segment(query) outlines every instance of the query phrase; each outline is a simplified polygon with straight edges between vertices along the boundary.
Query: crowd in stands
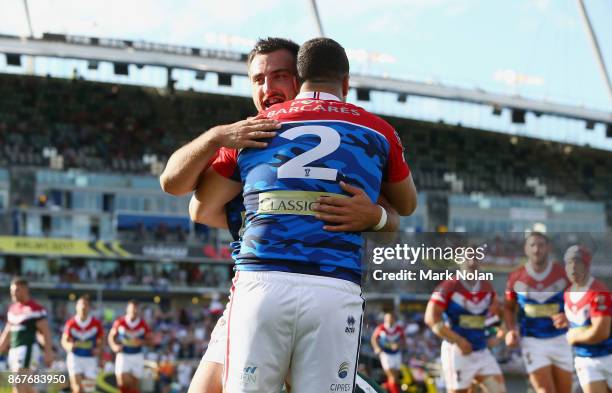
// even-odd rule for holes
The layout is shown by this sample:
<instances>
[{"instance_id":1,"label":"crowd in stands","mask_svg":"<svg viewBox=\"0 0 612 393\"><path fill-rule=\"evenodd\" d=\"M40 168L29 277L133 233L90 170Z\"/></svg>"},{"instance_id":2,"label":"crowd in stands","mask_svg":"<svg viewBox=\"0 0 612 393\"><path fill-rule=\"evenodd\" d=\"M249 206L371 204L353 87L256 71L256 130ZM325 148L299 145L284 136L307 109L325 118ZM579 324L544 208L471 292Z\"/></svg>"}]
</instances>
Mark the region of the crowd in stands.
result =
<instances>
[{"instance_id":1,"label":"crowd in stands","mask_svg":"<svg viewBox=\"0 0 612 393\"><path fill-rule=\"evenodd\" d=\"M64 168L77 167L96 171L149 172L150 166L142 162L144 154L155 154L162 163L178 147L214 125L231 123L253 115L254 109L249 98L188 92L165 93L149 88L27 76L0 75L0 165L48 165L49 160L41 155L45 147L54 147L64 159ZM476 130L465 130L459 125L436 124L397 118L386 118L398 131L406 148L406 155L418 187L423 190L451 190L451 185L443 179L446 173L455 173L462 181L463 192L483 192L502 195L534 195L527 183L528 178L536 178L547 188L547 194L573 198L602 200L611 196L606 184L612 183L612 174L606 169L612 166L612 158L608 152L588 148L574 147L568 151L567 146L542 140L512 137L508 135Z\"/></svg>"}]
</instances>

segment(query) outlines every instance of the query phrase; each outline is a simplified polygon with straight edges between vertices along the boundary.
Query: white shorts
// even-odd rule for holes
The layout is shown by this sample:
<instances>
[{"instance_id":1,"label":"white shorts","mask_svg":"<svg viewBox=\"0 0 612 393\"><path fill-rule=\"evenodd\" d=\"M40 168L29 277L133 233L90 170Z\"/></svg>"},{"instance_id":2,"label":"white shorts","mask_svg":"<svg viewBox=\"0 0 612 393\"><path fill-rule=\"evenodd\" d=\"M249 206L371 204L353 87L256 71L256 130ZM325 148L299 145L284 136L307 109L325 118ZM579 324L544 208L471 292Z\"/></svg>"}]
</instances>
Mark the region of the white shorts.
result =
<instances>
[{"instance_id":1,"label":"white shorts","mask_svg":"<svg viewBox=\"0 0 612 393\"><path fill-rule=\"evenodd\" d=\"M214 362L222 365L224 364L227 347L227 328L226 321L227 307L216 323L214 328L211 333L211 337L206 350L202 358L202 361Z\"/></svg>"},{"instance_id":2,"label":"white shorts","mask_svg":"<svg viewBox=\"0 0 612 393\"><path fill-rule=\"evenodd\" d=\"M93 356L78 356L73 353L69 353L67 356L66 363L67 369L70 376L77 375L82 375L86 378L91 379L95 379L98 373L98 369L97 358Z\"/></svg>"},{"instance_id":3,"label":"white shorts","mask_svg":"<svg viewBox=\"0 0 612 393\"><path fill-rule=\"evenodd\" d=\"M400 352L394 353L390 353L380 352L380 360L383 370L400 370L401 366L402 357Z\"/></svg>"},{"instance_id":4,"label":"white shorts","mask_svg":"<svg viewBox=\"0 0 612 393\"><path fill-rule=\"evenodd\" d=\"M115 364L115 374L131 374L137 378L142 378L144 367L144 357L142 353L132 354L128 354L120 352L116 355Z\"/></svg>"},{"instance_id":5,"label":"white shorts","mask_svg":"<svg viewBox=\"0 0 612 393\"><path fill-rule=\"evenodd\" d=\"M562 335L552 338L521 337L521 350L523 359L528 373L532 373L541 368L552 365L567 371L573 372L573 356L571 348L566 339L566 335Z\"/></svg>"},{"instance_id":6,"label":"white shorts","mask_svg":"<svg viewBox=\"0 0 612 393\"><path fill-rule=\"evenodd\" d=\"M227 314L228 339L224 375L224 387L229 393L246 392L279 392L286 377L291 379L292 393L340 391L353 391L359 350L363 305L360 286L345 280L296 273L274 272L241 272L236 275Z\"/></svg>"},{"instance_id":7,"label":"white shorts","mask_svg":"<svg viewBox=\"0 0 612 393\"><path fill-rule=\"evenodd\" d=\"M609 389L612 389L612 355L592 358L580 357L575 357L575 366L577 375L581 386L586 386L592 382L601 381L606 381Z\"/></svg>"},{"instance_id":8,"label":"white shorts","mask_svg":"<svg viewBox=\"0 0 612 393\"><path fill-rule=\"evenodd\" d=\"M501 370L496 360L491 353L488 348L473 352L468 355L463 355L458 346L443 340L441 351L442 369L447 388L454 390L460 390L469 388L476 377L480 376L501 375Z\"/></svg>"},{"instance_id":9,"label":"white shorts","mask_svg":"<svg viewBox=\"0 0 612 393\"><path fill-rule=\"evenodd\" d=\"M9 349L8 356L8 361L9 371L16 372L23 369L32 370L36 370L40 363L41 352L38 344L34 344L30 345L23 345Z\"/></svg>"}]
</instances>

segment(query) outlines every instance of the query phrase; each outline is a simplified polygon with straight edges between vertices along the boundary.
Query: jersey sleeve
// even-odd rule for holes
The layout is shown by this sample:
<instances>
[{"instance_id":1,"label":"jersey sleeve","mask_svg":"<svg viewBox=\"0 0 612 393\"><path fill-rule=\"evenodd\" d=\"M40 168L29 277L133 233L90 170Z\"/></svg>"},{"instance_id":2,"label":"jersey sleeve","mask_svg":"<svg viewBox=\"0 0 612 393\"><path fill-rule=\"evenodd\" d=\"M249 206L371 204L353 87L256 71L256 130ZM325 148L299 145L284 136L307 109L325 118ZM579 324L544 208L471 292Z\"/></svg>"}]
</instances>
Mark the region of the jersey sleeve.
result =
<instances>
[{"instance_id":1,"label":"jersey sleeve","mask_svg":"<svg viewBox=\"0 0 612 393\"><path fill-rule=\"evenodd\" d=\"M120 327L121 321L121 319L118 319L113 322L112 329L116 330Z\"/></svg>"},{"instance_id":2,"label":"jersey sleeve","mask_svg":"<svg viewBox=\"0 0 612 393\"><path fill-rule=\"evenodd\" d=\"M71 324L71 320L69 320L64 324L63 334L67 335L68 337L72 336L70 334Z\"/></svg>"},{"instance_id":3,"label":"jersey sleeve","mask_svg":"<svg viewBox=\"0 0 612 393\"><path fill-rule=\"evenodd\" d=\"M98 332L96 336L97 339L99 339L103 337L104 335L104 329L102 324L101 321L96 319L97 330Z\"/></svg>"},{"instance_id":4,"label":"jersey sleeve","mask_svg":"<svg viewBox=\"0 0 612 393\"><path fill-rule=\"evenodd\" d=\"M440 306L445 310L447 309L450 299L452 295L452 289L451 287L452 283L448 282L444 282L438 286L434 291L429 301Z\"/></svg>"},{"instance_id":5,"label":"jersey sleeve","mask_svg":"<svg viewBox=\"0 0 612 393\"><path fill-rule=\"evenodd\" d=\"M377 341L383 328L383 325L378 325L374 331L373 334L373 338L374 336Z\"/></svg>"},{"instance_id":6,"label":"jersey sleeve","mask_svg":"<svg viewBox=\"0 0 612 393\"><path fill-rule=\"evenodd\" d=\"M596 292L593 297L591 301L590 309L591 317L599 317L612 316L612 297L609 292Z\"/></svg>"},{"instance_id":7,"label":"jersey sleeve","mask_svg":"<svg viewBox=\"0 0 612 393\"><path fill-rule=\"evenodd\" d=\"M402 145L401 140L397 132L391 129L392 134L387 136L390 146L388 159L385 174L383 180L387 182L393 183L401 181L408 177L410 173L410 169L404 157L404 149Z\"/></svg>"},{"instance_id":8,"label":"jersey sleeve","mask_svg":"<svg viewBox=\"0 0 612 393\"><path fill-rule=\"evenodd\" d=\"M240 180L236 178L237 170L238 166L237 161L238 151L235 149L222 148L218 150L217 155L213 161L212 166L215 171L221 175L227 178L234 180Z\"/></svg>"},{"instance_id":9,"label":"jersey sleeve","mask_svg":"<svg viewBox=\"0 0 612 393\"><path fill-rule=\"evenodd\" d=\"M511 274L510 275L507 282L505 293L505 300L508 301L516 301L517 297L517 295L515 291L514 292L514 287L516 280L516 272L515 272Z\"/></svg>"}]
</instances>

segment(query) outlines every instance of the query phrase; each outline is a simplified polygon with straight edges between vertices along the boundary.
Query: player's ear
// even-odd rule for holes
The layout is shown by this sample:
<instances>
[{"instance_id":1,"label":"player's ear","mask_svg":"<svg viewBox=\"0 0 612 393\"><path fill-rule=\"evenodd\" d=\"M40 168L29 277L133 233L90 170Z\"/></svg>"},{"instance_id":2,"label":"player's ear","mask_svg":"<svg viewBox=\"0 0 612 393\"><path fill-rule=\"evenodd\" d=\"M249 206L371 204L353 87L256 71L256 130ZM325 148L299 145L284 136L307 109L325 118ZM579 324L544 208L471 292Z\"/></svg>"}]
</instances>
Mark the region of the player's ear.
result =
<instances>
[{"instance_id":1,"label":"player's ear","mask_svg":"<svg viewBox=\"0 0 612 393\"><path fill-rule=\"evenodd\" d=\"M347 74L343 79L342 84L342 88L343 100L346 101L347 95L348 97L349 87L349 75Z\"/></svg>"}]
</instances>

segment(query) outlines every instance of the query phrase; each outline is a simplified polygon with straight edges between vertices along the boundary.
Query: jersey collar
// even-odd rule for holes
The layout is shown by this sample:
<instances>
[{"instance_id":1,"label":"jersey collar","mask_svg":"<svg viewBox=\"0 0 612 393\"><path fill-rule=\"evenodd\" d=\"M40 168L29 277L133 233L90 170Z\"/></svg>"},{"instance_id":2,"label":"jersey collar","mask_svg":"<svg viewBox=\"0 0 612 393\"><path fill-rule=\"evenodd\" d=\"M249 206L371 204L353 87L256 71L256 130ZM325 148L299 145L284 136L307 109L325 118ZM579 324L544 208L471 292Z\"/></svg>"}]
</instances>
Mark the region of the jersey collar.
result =
<instances>
[{"instance_id":1,"label":"jersey collar","mask_svg":"<svg viewBox=\"0 0 612 393\"><path fill-rule=\"evenodd\" d=\"M78 316L75 316L75 320L77 325L82 328L83 328L87 327L90 323L92 319L92 316L90 315L89 314L85 321L81 321Z\"/></svg>"},{"instance_id":2,"label":"jersey collar","mask_svg":"<svg viewBox=\"0 0 612 393\"><path fill-rule=\"evenodd\" d=\"M301 92L294 98L297 99L314 99L332 101L341 101L341 99L332 94L327 93L323 92Z\"/></svg>"},{"instance_id":3,"label":"jersey collar","mask_svg":"<svg viewBox=\"0 0 612 393\"><path fill-rule=\"evenodd\" d=\"M553 261L549 259L547 262L547 265L545 269L540 273L536 272L533 268L531 264L532 263L527 262L526 267L527 273L533 278L537 281L543 281L550 273L552 269L553 265Z\"/></svg>"}]
</instances>

